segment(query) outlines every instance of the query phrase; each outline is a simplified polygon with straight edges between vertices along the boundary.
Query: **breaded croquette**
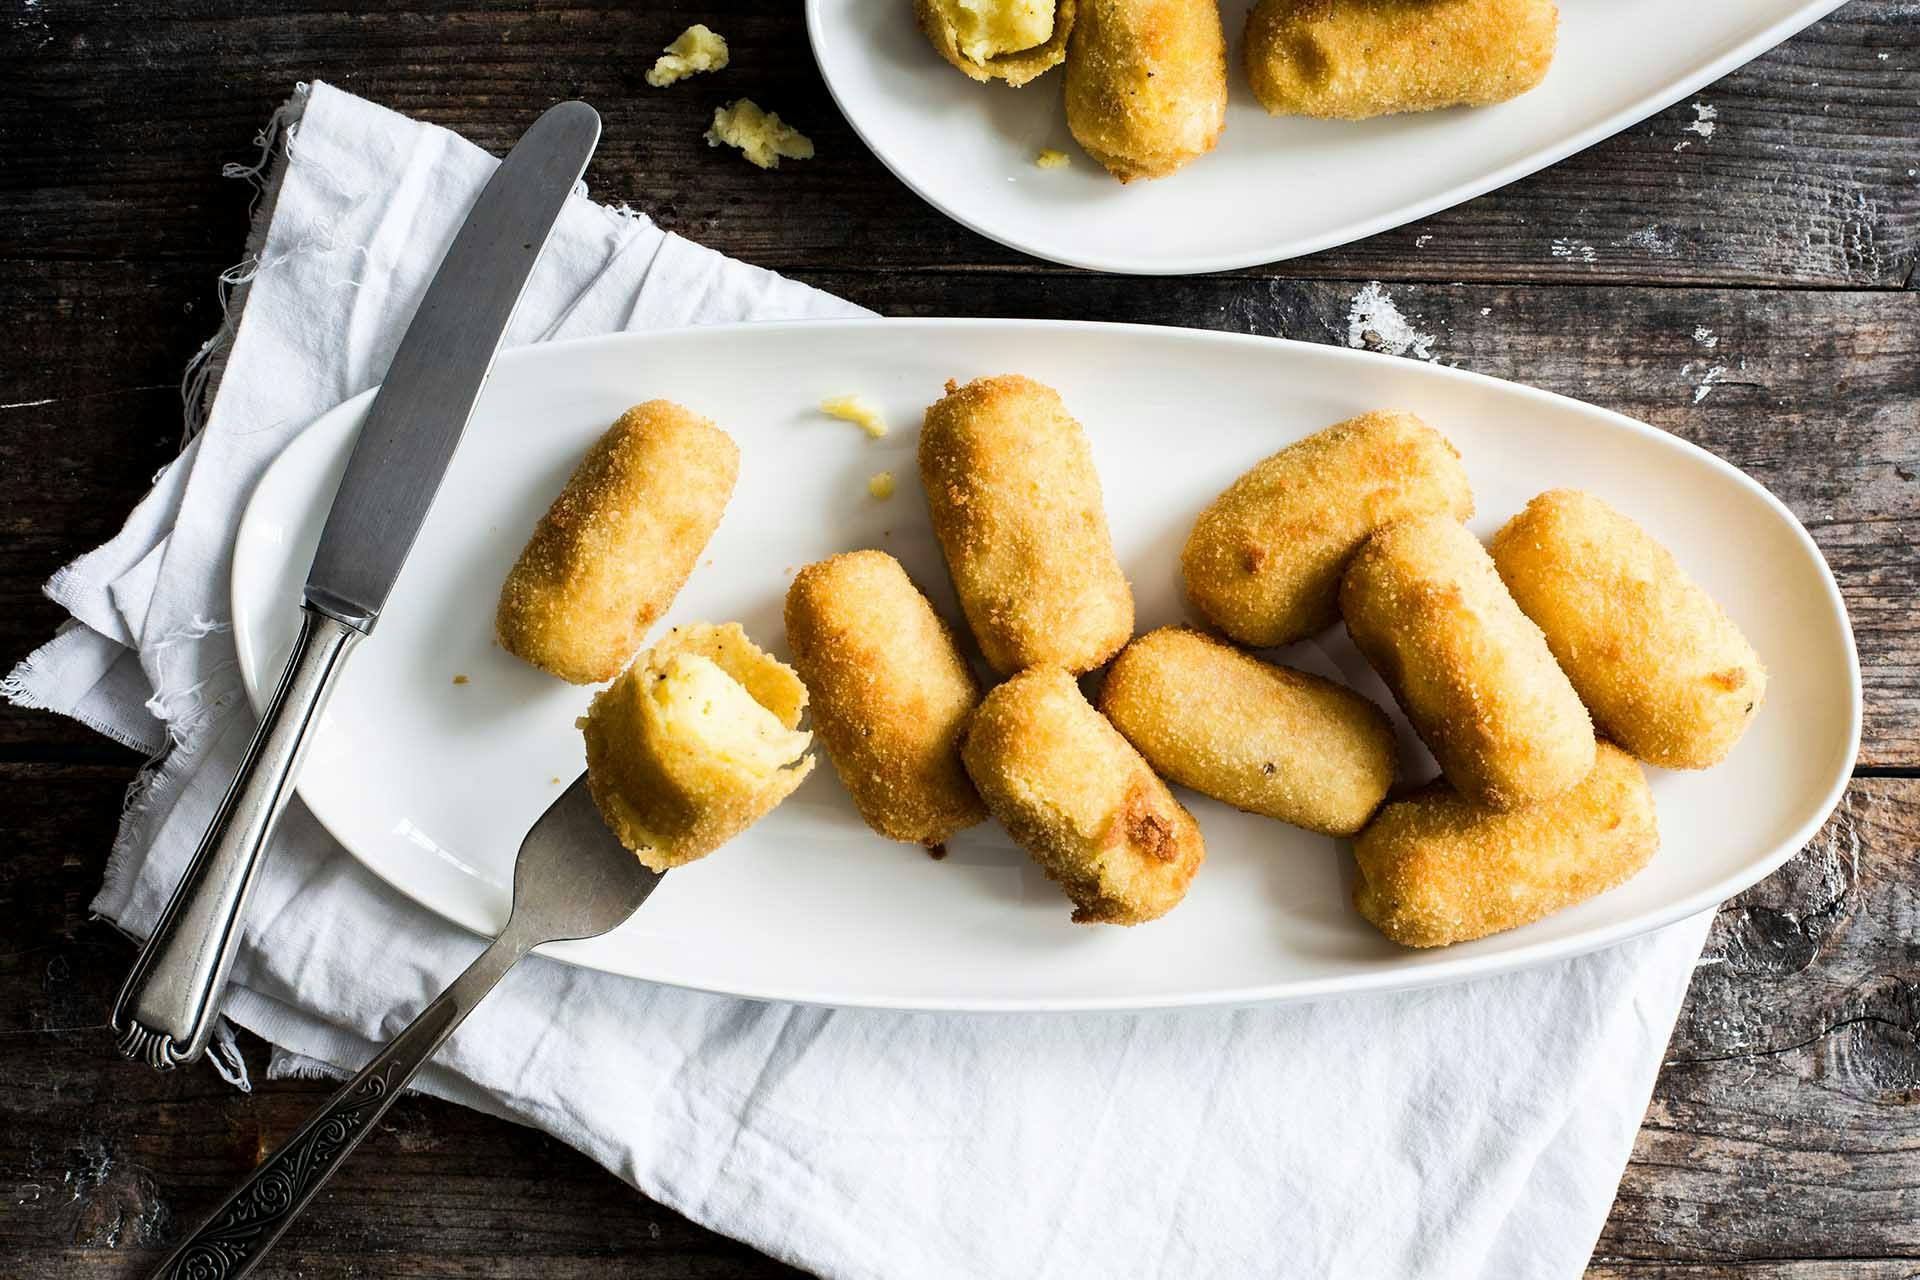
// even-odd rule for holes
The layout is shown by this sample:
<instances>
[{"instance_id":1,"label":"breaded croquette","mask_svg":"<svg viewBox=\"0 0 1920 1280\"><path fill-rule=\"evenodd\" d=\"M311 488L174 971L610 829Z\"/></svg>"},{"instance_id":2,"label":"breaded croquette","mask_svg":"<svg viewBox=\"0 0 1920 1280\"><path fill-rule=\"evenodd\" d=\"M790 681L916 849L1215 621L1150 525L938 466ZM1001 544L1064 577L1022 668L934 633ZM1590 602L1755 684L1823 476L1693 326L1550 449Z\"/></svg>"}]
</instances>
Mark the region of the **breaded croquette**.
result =
<instances>
[{"instance_id":1,"label":"breaded croquette","mask_svg":"<svg viewBox=\"0 0 1920 1280\"><path fill-rule=\"evenodd\" d=\"M1226 47L1216 0L1082 0L1066 55L1066 111L1069 130L1087 153L1123 182L1166 176L1213 149L1226 123Z\"/></svg>"},{"instance_id":2,"label":"breaded croquette","mask_svg":"<svg viewBox=\"0 0 1920 1280\"><path fill-rule=\"evenodd\" d=\"M1409 947L1435 947L1478 938L1529 923L1622 884L1645 866L1659 845L1653 799L1639 765L1622 750L1602 741L1590 774L1573 788L1539 804L1504 813L1475 804L1441 781L1410 797L1387 805L1353 842L1358 875L1353 898L1358 912L1394 941Z\"/></svg>"},{"instance_id":3,"label":"breaded croquette","mask_svg":"<svg viewBox=\"0 0 1920 1280\"><path fill-rule=\"evenodd\" d=\"M1255 647L1279 646L1316 633L1338 619L1337 586L1346 563L1371 531L1392 520L1443 514L1462 521L1473 514L1471 490L1457 451L1445 437L1409 412L1381 410L1351 418L1293 443L1248 470L1200 514L1181 556L1187 597L1201 615L1235 641Z\"/></svg>"},{"instance_id":4,"label":"breaded croquette","mask_svg":"<svg viewBox=\"0 0 1920 1280\"><path fill-rule=\"evenodd\" d=\"M1262 661L1198 631L1171 626L1132 640L1108 670L1097 706L1161 776L1234 806L1325 834L1344 836L1358 831L1383 801L1394 778L1397 755L1394 733L1386 714L1362 696L1333 682Z\"/></svg>"},{"instance_id":5,"label":"breaded croquette","mask_svg":"<svg viewBox=\"0 0 1920 1280\"><path fill-rule=\"evenodd\" d=\"M1457 106L1482 106L1511 99L1537 86L1546 74L1556 49L1558 12L1553 0L1261 0L1249 14L1244 45L1245 65L1256 97L1269 113L1350 119Z\"/></svg>"},{"instance_id":6,"label":"breaded croquette","mask_svg":"<svg viewBox=\"0 0 1920 1280\"><path fill-rule=\"evenodd\" d=\"M919 27L943 58L972 79L984 82L997 77L1018 88L1064 60L1069 38L1076 21L1076 0L915 0L914 9Z\"/></svg>"},{"instance_id":7,"label":"breaded croquette","mask_svg":"<svg viewBox=\"0 0 1920 1280\"><path fill-rule=\"evenodd\" d=\"M1351 639L1389 687L1454 788L1477 803L1499 810L1545 801L1577 784L1592 768L1596 740L1588 714L1536 626L1517 608L1480 541L1450 516L1391 523L1368 539L1345 571L1339 602Z\"/></svg>"},{"instance_id":8,"label":"breaded croquette","mask_svg":"<svg viewBox=\"0 0 1920 1280\"><path fill-rule=\"evenodd\" d=\"M676 626L611 685L596 695L580 724L585 738L590 792L609 827L648 867L662 871L706 856L765 814L795 789L813 768L809 734L797 730L808 692L793 671L755 646L738 624Z\"/></svg>"},{"instance_id":9,"label":"breaded croquette","mask_svg":"<svg viewBox=\"0 0 1920 1280\"><path fill-rule=\"evenodd\" d=\"M1087 436L1052 389L1017 374L975 380L960 388L949 380L946 395L927 410L918 446L919 463L934 530L941 544L963 612L990 666L1004 675L1034 666L1057 666L1076 673L1096 668L1118 651L1132 633L1134 610L1132 594L1114 552Z\"/></svg>"},{"instance_id":10,"label":"breaded croquette","mask_svg":"<svg viewBox=\"0 0 1920 1280\"><path fill-rule=\"evenodd\" d=\"M1133 925L1160 917L1180 902L1205 855L1199 827L1142 758L1083 697L1073 676L1056 668L1029 669L990 691L977 711L962 750L966 768L990 810L1074 903L1074 922Z\"/></svg>"},{"instance_id":11,"label":"breaded croquette","mask_svg":"<svg viewBox=\"0 0 1920 1280\"><path fill-rule=\"evenodd\" d=\"M1758 655L1722 609L1682 569L1671 554L1630 519L1595 496L1572 490L1554 490L1537 496L1494 536L1491 551L1497 569L1521 610L1540 627L1553 654L1590 711L1599 731L1642 760L1665 768L1700 769L1719 763L1742 735L1765 697L1767 677Z\"/></svg>"},{"instance_id":12,"label":"breaded croquette","mask_svg":"<svg viewBox=\"0 0 1920 1280\"><path fill-rule=\"evenodd\" d=\"M653 400L628 410L589 450L537 526L506 579L496 612L496 631L503 648L531 664L572 683L593 683L613 678L642 643L648 628L668 609L720 521L738 474L739 450L715 424L668 400Z\"/></svg>"},{"instance_id":13,"label":"breaded croquette","mask_svg":"<svg viewBox=\"0 0 1920 1280\"><path fill-rule=\"evenodd\" d=\"M810 695L813 728L868 826L887 838L933 846L985 818L985 809L960 763L960 739L979 697L978 685L947 626L894 558L873 549L840 554L802 569L787 591L784 625L794 664Z\"/></svg>"}]
</instances>

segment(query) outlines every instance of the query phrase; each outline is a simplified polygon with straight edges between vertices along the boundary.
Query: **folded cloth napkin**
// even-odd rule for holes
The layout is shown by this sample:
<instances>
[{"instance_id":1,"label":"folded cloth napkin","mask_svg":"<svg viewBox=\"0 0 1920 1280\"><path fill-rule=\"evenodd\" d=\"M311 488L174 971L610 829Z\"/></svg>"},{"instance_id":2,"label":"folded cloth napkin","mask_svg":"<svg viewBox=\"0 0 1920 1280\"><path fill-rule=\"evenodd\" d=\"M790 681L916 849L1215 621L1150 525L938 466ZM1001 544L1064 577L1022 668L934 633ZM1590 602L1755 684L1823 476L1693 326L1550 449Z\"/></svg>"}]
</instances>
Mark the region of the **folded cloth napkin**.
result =
<instances>
[{"instance_id":1,"label":"folded cloth napkin","mask_svg":"<svg viewBox=\"0 0 1920 1280\"><path fill-rule=\"evenodd\" d=\"M662 988L532 958L514 972L420 1078L424 1090L555 1134L671 1208L796 1264L831 1276L1554 1276L1580 1273L1608 1210L1707 925L1704 917L1580 960L1473 985L1314 1006L1090 1016L916 1016L756 1003ZM231 549L245 496L279 450L325 409L377 382L442 250L495 161L460 138L321 84L300 88L261 139L263 201L222 336L209 345L201 373L217 386L205 424L112 541L63 569L47 587L74 619L11 674L4 689L17 703L54 709L160 756L135 788L94 909L134 935L150 931L255 725L238 680L226 598ZM277 1046L270 1072L353 1068L409 1020L483 945L382 885L293 803L262 869L225 1013ZM578 199L569 202L507 340L514 344L628 329L860 313L855 307L656 230L644 216Z\"/></svg>"}]
</instances>

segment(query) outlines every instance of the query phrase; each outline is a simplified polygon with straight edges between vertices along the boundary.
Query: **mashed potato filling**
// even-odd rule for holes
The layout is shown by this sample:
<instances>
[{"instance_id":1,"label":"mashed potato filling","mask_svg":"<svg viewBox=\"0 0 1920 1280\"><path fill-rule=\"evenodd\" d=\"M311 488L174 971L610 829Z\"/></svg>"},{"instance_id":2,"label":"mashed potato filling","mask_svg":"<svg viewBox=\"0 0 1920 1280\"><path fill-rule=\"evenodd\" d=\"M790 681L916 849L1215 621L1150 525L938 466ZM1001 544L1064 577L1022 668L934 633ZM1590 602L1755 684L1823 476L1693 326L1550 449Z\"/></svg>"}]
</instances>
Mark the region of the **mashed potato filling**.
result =
<instances>
[{"instance_id":1,"label":"mashed potato filling","mask_svg":"<svg viewBox=\"0 0 1920 1280\"><path fill-rule=\"evenodd\" d=\"M710 854L774 808L806 778L816 761L808 751L812 735L798 730L808 695L796 672L754 645L739 625L692 623L673 628L607 688L598 693L581 721L592 797L612 831L648 866L663 871Z\"/></svg>"},{"instance_id":2,"label":"mashed potato filling","mask_svg":"<svg viewBox=\"0 0 1920 1280\"><path fill-rule=\"evenodd\" d=\"M967 57L981 63L1001 55L1034 48L1052 38L1054 23L1054 4L1049 0L947 0L946 9L958 46Z\"/></svg>"},{"instance_id":3,"label":"mashed potato filling","mask_svg":"<svg viewBox=\"0 0 1920 1280\"><path fill-rule=\"evenodd\" d=\"M821 411L836 418L858 425L871 437L876 439L885 437L888 433L888 427L881 412L857 394L825 398L818 404Z\"/></svg>"},{"instance_id":4,"label":"mashed potato filling","mask_svg":"<svg viewBox=\"0 0 1920 1280\"><path fill-rule=\"evenodd\" d=\"M763 169L777 169L781 158L810 159L815 155L812 141L773 113L764 111L750 99L742 98L715 109L711 126L704 136L710 146L729 146L739 149L750 162Z\"/></svg>"},{"instance_id":5,"label":"mashed potato filling","mask_svg":"<svg viewBox=\"0 0 1920 1280\"><path fill-rule=\"evenodd\" d=\"M729 48L724 38L703 24L694 24L668 45L644 78L651 87L665 87L695 74L723 70L729 63Z\"/></svg>"},{"instance_id":6,"label":"mashed potato filling","mask_svg":"<svg viewBox=\"0 0 1920 1280\"><path fill-rule=\"evenodd\" d=\"M659 706L660 725L682 747L758 775L769 775L799 759L809 747L810 734L787 729L771 711L756 700L748 690L710 658L696 653L674 654L647 691Z\"/></svg>"}]
</instances>

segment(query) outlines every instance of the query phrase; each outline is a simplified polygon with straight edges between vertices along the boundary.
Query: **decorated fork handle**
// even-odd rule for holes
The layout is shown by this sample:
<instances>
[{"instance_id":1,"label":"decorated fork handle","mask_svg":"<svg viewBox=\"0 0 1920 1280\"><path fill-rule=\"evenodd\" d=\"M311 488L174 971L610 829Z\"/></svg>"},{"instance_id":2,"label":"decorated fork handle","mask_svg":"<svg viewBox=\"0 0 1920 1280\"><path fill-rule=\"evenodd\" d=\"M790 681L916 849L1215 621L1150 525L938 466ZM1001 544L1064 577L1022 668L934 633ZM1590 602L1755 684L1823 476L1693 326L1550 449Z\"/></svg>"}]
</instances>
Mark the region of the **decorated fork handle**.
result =
<instances>
[{"instance_id":1,"label":"decorated fork handle","mask_svg":"<svg viewBox=\"0 0 1920 1280\"><path fill-rule=\"evenodd\" d=\"M166 1280L233 1280L249 1274L330 1177L375 1126L409 1082L479 1002L538 940L527 938L510 926L475 962L242 1183L233 1194L164 1260L153 1275Z\"/></svg>"}]
</instances>

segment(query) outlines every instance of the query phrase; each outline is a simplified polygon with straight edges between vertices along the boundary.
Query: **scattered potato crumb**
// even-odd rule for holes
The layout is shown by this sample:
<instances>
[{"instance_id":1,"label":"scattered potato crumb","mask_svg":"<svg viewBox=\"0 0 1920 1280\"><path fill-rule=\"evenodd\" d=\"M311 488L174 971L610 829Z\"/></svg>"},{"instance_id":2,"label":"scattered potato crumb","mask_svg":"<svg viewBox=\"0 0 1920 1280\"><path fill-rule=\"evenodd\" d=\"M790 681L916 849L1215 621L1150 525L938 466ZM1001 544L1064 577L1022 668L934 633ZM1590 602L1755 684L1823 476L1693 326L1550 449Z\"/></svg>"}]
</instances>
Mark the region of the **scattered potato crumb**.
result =
<instances>
[{"instance_id":1,"label":"scattered potato crumb","mask_svg":"<svg viewBox=\"0 0 1920 1280\"><path fill-rule=\"evenodd\" d=\"M828 397L820 402L819 407L821 411L836 418L857 424L871 437L877 439L887 435L888 427L879 411L858 395Z\"/></svg>"},{"instance_id":2,"label":"scattered potato crumb","mask_svg":"<svg viewBox=\"0 0 1920 1280\"><path fill-rule=\"evenodd\" d=\"M868 490L872 497L882 500L888 499L894 494L896 487L893 473L889 471L882 471L871 477L868 483Z\"/></svg>"},{"instance_id":3,"label":"scattered potato crumb","mask_svg":"<svg viewBox=\"0 0 1920 1280\"><path fill-rule=\"evenodd\" d=\"M561 781L560 776L554 776L550 778L550 783L557 786Z\"/></svg>"},{"instance_id":4,"label":"scattered potato crumb","mask_svg":"<svg viewBox=\"0 0 1920 1280\"><path fill-rule=\"evenodd\" d=\"M722 70L729 64L729 50L725 39L702 24L693 24L667 47L644 78L651 87L665 87L697 73Z\"/></svg>"},{"instance_id":5,"label":"scattered potato crumb","mask_svg":"<svg viewBox=\"0 0 1920 1280\"><path fill-rule=\"evenodd\" d=\"M716 109L711 127L704 135L710 146L730 146L738 148L750 162L764 169L777 169L781 158L810 159L815 155L812 142L773 113L765 112L749 99L743 98Z\"/></svg>"},{"instance_id":6,"label":"scattered potato crumb","mask_svg":"<svg viewBox=\"0 0 1920 1280\"><path fill-rule=\"evenodd\" d=\"M1061 150L1050 148L1040 150L1034 162L1041 169L1055 169L1065 167L1071 163L1069 154Z\"/></svg>"},{"instance_id":7,"label":"scattered potato crumb","mask_svg":"<svg viewBox=\"0 0 1920 1280\"><path fill-rule=\"evenodd\" d=\"M465 674L455 674L452 678L452 684L457 685L455 686L469 684L469 676Z\"/></svg>"}]
</instances>

